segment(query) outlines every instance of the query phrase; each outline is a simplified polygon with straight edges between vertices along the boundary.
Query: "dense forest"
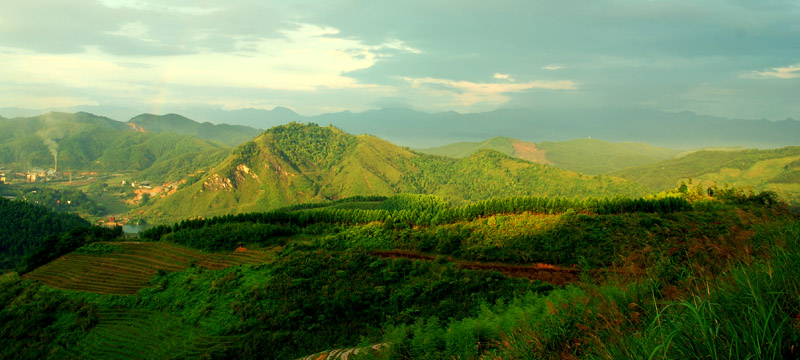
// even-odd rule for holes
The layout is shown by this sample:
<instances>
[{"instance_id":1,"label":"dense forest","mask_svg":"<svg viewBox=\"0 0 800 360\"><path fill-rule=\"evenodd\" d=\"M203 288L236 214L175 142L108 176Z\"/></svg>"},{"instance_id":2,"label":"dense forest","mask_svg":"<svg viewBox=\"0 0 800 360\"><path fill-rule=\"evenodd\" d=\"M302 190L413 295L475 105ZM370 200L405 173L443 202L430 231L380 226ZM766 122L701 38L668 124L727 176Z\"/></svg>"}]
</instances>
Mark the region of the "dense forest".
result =
<instances>
[{"instance_id":1,"label":"dense forest","mask_svg":"<svg viewBox=\"0 0 800 360\"><path fill-rule=\"evenodd\" d=\"M187 220L146 230L131 242L110 242L114 233L74 233L58 242L70 245L69 238L84 239L69 246L73 252L46 264L33 264L26 275L7 274L0 278L0 311L3 355L21 358L109 357L116 358L296 358L346 348L355 359L528 358L726 358L757 354L762 358L796 358L800 279L793 269L799 265L800 218L774 194L719 187L684 187L649 198L598 198L522 197L496 198L454 205L438 196L401 194L388 197L358 197L289 207L264 213L251 213ZM54 282L55 268L70 273L71 281ZM106 267L90 267L116 258Z\"/></svg>"},{"instance_id":2,"label":"dense forest","mask_svg":"<svg viewBox=\"0 0 800 360\"><path fill-rule=\"evenodd\" d=\"M19 264L25 256L39 246L48 235L58 234L82 227L88 227L90 224L78 216L71 214L61 214L50 211L45 207L20 201L13 201L0 197L0 228L2 232L0 236L0 269L6 270L13 268Z\"/></svg>"}]
</instances>

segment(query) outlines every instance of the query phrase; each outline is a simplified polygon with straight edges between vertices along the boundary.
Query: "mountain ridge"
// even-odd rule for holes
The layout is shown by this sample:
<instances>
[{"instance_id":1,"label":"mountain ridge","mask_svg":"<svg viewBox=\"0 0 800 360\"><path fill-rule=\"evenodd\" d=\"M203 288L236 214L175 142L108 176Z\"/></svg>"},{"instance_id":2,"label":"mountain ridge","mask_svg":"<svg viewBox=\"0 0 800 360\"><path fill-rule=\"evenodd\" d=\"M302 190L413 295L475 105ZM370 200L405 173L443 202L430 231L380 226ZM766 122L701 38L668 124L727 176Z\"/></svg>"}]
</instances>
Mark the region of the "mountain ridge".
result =
<instances>
[{"instance_id":1,"label":"mountain ridge","mask_svg":"<svg viewBox=\"0 0 800 360\"><path fill-rule=\"evenodd\" d=\"M697 114L689 111L672 112L643 108L570 108L566 109L528 108L502 108L487 112L462 114L451 111L435 113L427 113L407 108L385 108L358 112L344 111L308 116L299 115L290 109L278 106L271 110L255 109L222 110L203 107L189 107L174 111L199 122L210 122L216 124L243 125L258 129L264 129L292 122L310 122L335 125L351 133L369 133L404 146L423 148L463 141L483 141L488 134L525 139L529 141L561 141L591 137L612 142L645 142L656 146L687 149L711 146L742 146L760 148L772 148L795 145L800 137L800 122L790 117L776 121L764 119L747 120ZM0 114L32 114L36 110L0 109ZM103 107L74 107L71 111L85 109L101 114Z\"/></svg>"},{"instance_id":2,"label":"mountain ridge","mask_svg":"<svg viewBox=\"0 0 800 360\"><path fill-rule=\"evenodd\" d=\"M318 202L354 196L387 195L398 193L415 193L436 194L454 202L484 199L493 196L530 195L565 196L644 195L644 191L638 185L612 177L599 178L575 173L514 158L492 150L484 150L461 160L418 153L371 135L351 135L338 128L292 123L267 130L256 138L234 149L231 155L189 186L153 204L146 212L152 217L175 219L185 217L218 215L230 212L264 211L305 202Z\"/></svg>"}]
</instances>

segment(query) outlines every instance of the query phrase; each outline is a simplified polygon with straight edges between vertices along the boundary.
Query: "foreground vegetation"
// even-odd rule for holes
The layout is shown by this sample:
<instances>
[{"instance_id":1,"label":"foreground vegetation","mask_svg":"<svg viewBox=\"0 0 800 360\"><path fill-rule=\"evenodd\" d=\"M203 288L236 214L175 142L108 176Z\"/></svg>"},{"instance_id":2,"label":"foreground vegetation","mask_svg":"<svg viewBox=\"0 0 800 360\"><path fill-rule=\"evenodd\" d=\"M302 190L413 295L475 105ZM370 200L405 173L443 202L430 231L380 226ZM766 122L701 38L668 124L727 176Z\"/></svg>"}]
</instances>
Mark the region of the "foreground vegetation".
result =
<instances>
[{"instance_id":1,"label":"foreground vegetation","mask_svg":"<svg viewBox=\"0 0 800 360\"><path fill-rule=\"evenodd\" d=\"M455 207L438 197L426 195L355 198L332 203L297 206L276 211L186 221L145 231L135 242L108 242L103 233L67 233L58 238L72 253L32 267L27 274L7 273L0 280L0 350L5 358L297 358L327 350L348 349L352 359L399 359L658 358L796 358L800 339L800 278L793 269L800 265L800 223L796 214L771 193L752 194L733 189L673 191L663 198L580 200L528 197L489 200Z\"/></svg>"}]
</instances>

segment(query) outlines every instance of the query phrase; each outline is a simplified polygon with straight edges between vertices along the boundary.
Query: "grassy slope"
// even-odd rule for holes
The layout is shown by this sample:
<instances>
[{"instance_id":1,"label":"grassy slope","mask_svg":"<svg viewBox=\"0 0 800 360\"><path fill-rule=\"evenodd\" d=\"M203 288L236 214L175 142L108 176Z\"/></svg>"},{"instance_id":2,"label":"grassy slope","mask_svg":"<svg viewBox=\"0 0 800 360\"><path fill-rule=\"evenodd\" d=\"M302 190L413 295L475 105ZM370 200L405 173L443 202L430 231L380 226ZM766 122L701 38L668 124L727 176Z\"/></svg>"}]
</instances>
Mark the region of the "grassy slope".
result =
<instances>
[{"instance_id":1,"label":"grassy slope","mask_svg":"<svg viewBox=\"0 0 800 360\"><path fill-rule=\"evenodd\" d=\"M479 142L461 142L443 146L418 150L422 153L460 158L466 157L480 150L489 149L495 150L508 155L536 162L549 164L562 169L588 174L600 174L633 166L648 164L674 157L681 151L658 147L647 144L626 142L610 143L602 140L580 139L558 142L551 142L529 143L504 137L495 137ZM531 148L537 153L535 157L528 153L521 151L525 148Z\"/></svg>"},{"instance_id":2,"label":"grassy slope","mask_svg":"<svg viewBox=\"0 0 800 360\"><path fill-rule=\"evenodd\" d=\"M536 145L546 152L547 159L557 166L569 170L589 174L600 174L619 169L652 163L671 158L677 155L681 151L658 147L643 143L622 142L618 143L610 143L602 140L586 139L576 139L563 142L541 142Z\"/></svg>"},{"instance_id":3,"label":"grassy slope","mask_svg":"<svg viewBox=\"0 0 800 360\"><path fill-rule=\"evenodd\" d=\"M144 215L159 221L176 221L184 218L266 210L299 203L328 200L360 195L389 195L403 192L437 194L455 202L484 199L493 196L530 195L570 196L641 195L645 192L637 185L612 177L591 177L532 163L487 150L459 160L449 158L418 154L371 136L353 136L336 129L295 124L270 129L251 142L242 145L229 157L209 172L199 181L152 205Z\"/></svg>"},{"instance_id":4,"label":"grassy slope","mask_svg":"<svg viewBox=\"0 0 800 360\"><path fill-rule=\"evenodd\" d=\"M719 151L699 151L682 157L653 164L616 171L611 174L639 183L655 191L662 191L677 187L681 181L688 182L690 178L696 185L699 181L706 186L727 184L739 187L752 187L755 191L774 190L785 199L796 202L800 197L800 179L797 175L800 170L800 147L787 147L782 149L766 150Z\"/></svg>"}]
</instances>

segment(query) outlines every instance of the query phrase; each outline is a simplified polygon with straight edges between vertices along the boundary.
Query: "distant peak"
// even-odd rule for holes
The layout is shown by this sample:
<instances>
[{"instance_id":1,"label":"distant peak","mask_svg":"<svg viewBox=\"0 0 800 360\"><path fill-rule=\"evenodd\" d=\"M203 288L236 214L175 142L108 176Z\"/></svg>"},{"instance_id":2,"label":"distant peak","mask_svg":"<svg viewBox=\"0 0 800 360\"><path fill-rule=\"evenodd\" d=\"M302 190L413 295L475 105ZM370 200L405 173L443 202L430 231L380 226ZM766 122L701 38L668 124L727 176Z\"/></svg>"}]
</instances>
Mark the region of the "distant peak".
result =
<instances>
[{"instance_id":1,"label":"distant peak","mask_svg":"<svg viewBox=\"0 0 800 360\"><path fill-rule=\"evenodd\" d=\"M290 109L285 107L280 106L276 106L271 110L273 113L290 114L294 114L296 115L297 113Z\"/></svg>"}]
</instances>

